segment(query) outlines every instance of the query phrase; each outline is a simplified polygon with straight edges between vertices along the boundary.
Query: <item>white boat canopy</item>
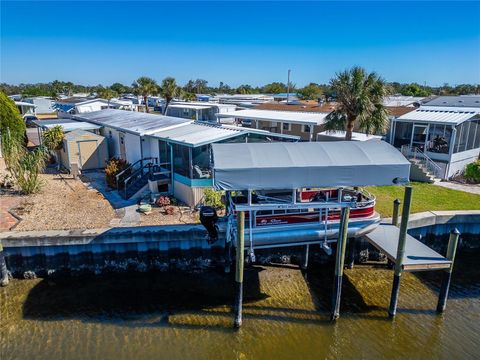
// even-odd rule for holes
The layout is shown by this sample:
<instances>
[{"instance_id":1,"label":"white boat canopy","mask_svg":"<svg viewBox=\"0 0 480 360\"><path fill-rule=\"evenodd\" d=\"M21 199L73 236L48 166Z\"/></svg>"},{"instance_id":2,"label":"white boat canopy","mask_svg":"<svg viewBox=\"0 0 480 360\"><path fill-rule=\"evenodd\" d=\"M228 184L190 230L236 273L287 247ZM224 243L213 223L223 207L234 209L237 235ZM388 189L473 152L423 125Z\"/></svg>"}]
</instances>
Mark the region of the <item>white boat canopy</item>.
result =
<instances>
[{"instance_id":1,"label":"white boat canopy","mask_svg":"<svg viewBox=\"0 0 480 360\"><path fill-rule=\"evenodd\" d=\"M373 140L362 142L345 141L331 142L269 143L224 144L212 144L214 166L213 171L214 187L219 190L256 190L293 189L323 187L363 186L376 186L393 185L408 182L411 163L394 147L382 141Z\"/></svg>"}]
</instances>

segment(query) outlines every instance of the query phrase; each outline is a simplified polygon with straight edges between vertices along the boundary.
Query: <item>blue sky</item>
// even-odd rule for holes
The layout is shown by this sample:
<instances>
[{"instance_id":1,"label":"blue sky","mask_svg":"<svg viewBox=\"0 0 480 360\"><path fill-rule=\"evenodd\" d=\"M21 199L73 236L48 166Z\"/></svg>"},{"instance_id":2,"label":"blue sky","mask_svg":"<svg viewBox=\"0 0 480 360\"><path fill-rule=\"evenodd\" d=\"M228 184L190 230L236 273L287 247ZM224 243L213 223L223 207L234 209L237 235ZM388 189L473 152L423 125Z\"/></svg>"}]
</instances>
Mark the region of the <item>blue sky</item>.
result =
<instances>
[{"instance_id":1,"label":"blue sky","mask_svg":"<svg viewBox=\"0 0 480 360\"><path fill-rule=\"evenodd\" d=\"M411 2L345 2L199 2L80 2L68 1L8 2L1 0L0 82L17 83L48 82L56 79L91 85L118 82L129 84L142 74L160 80L167 76L174 76L179 83L198 78L207 79L212 86L222 81L232 86L243 84L260 85L275 81L286 81L287 69L292 69L292 82L299 86L312 82L326 83L338 71L354 65L360 65L377 72L389 81L426 83L432 85L471 83L480 83L480 2Z\"/></svg>"}]
</instances>

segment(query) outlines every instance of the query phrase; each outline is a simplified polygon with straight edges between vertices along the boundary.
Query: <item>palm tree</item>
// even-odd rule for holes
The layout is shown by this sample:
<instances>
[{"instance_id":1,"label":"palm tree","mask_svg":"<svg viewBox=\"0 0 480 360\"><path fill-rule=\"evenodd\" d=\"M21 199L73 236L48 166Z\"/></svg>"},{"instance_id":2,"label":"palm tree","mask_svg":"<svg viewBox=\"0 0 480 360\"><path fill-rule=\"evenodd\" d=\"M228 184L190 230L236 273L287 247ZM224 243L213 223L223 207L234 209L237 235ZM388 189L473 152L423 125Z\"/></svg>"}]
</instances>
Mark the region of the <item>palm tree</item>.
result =
<instances>
[{"instance_id":1,"label":"palm tree","mask_svg":"<svg viewBox=\"0 0 480 360\"><path fill-rule=\"evenodd\" d=\"M149 111L148 104L148 96L156 94L160 91L159 90L158 86L155 80L147 77L139 77L132 85L134 94L142 96L145 104L145 110L148 114Z\"/></svg>"},{"instance_id":2,"label":"palm tree","mask_svg":"<svg viewBox=\"0 0 480 360\"><path fill-rule=\"evenodd\" d=\"M98 91L98 93L99 97L108 101L108 109L110 106L110 100L118 96L118 93L115 91L109 88L104 88Z\"/></svg>"},{"instance_id":3,"label":"palm tree","mask_svg":"<svg viewBox=\"0 0 480 360\"><path fill-rule=\"evenodd\" d=\"M166 77L162 82L160 89L160 94L164 97L166 101L165 108L165 113L169 104L173 98L181 96L182 92L181 88L177 85L176 80L172 77Z\"/></svg>"},{"instance_id":4,"label":"palm tree","mask_svg":"<svg viewBox=\"0 0 480 360\"><path fill-rule=\"evenodd\" d=\"M389 94L389 88L383 79L374 72L368 73L362 67L353 67L353 68L336 74L335 78L330 81L330 85L332 89L336 94L338 104L335 110L328 115L325 126L327 130L346 130L345 140L351 140L353 131L355 124L367 134L374 132L384 131L388 124L388 114L383 102L384 97Z\"/></svg>"}]
</instances>

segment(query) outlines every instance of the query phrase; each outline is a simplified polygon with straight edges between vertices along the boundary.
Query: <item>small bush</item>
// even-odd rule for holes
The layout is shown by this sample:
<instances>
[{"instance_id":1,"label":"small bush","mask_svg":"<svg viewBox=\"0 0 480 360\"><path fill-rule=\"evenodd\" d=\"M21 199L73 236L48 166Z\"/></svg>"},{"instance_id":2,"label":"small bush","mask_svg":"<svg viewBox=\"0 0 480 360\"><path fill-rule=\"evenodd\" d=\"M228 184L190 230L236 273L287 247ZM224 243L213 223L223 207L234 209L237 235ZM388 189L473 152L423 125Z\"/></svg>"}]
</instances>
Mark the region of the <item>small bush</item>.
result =
<instances>
[{"instance_id":1,"label":"small bush","mask_svg":"<svg viewBox=\"0 0 480 360\"><path fill-rule=\"evenodd\" d=\"M171 203L170 198L167 196L160 196L156 202L156 205L160 207L164 207L170 205Z\"/></svg>"},{"instance_id":2,"label":"small bush","mask_svg":"<svg viewBox=\"0 0 480 360\"><path fill-rule=\"evenodd\" d=\"M173 215L174 213L174 208L172 206L168 206L164 208L164 211L165 215Z\"/></svg>"},{"instance_id":3,"label":"small bush","mask_svg":"<svg viewBox=\"0 0 480 360\"><path fill-rule=\"evenodd\" d=\"M480 184L480 159L475 162L467 165L465 171L464 175L467 181L478 184L479 182Z\"/></svg>"},{"instance_id":4,"label":"small bush","mask_svg":"<svg viewBox=\"0 0 480 360\"><path fill-rule=\"evenodd\" d=\"M210 206L216 209L219 209L224 207L221 197L222 197L222 192L213 190L214 189L207 189L205 190L204 191L204 201L205 205Z\"/></svg>"},{"instance_id":5,"label":"small bush","mask_svg":"<svg viewBox=\"0 0 480 360\"><path fill-rule=\"evenodd\" d=\"M62 127L58 125L57 125L43 132L42 137L43 144L50 150L52 151L59 150L62 148L62 144L64 137L64 132Z\"/></svg>"},{"instance_id":6,"label":"small bush","mask_svg":"<svg viewBox=\"0 0 480 360\"><path fill-rule=\"evenodd\" d=\"M105 173L107 185L112 188L117 188L116 176L121 172L131 165L125 160L117 158L112 158L108 163L105 169ZM120 179L120 185L119 183L120 187L124 179ZM130 174L125 174L126 176L125 177L129 175Z\"/></svg>"}]
</instances>

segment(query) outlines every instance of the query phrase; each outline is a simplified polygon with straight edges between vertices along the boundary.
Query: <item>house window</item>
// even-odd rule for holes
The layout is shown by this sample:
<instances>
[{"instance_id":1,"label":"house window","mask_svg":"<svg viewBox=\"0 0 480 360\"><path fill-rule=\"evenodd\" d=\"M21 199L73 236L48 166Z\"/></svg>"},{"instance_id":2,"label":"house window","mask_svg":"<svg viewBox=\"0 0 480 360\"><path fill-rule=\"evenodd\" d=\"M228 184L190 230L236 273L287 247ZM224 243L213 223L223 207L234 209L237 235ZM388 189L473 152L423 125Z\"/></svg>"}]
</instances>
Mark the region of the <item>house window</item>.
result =
<instances>
[{"instance_id":1,"label":"house window","mask_svg":"<svg viewBox=\"0 0 480 360\"><path fill-rule=\"evenodd\" d=\"M395 147L399 148L404 145L410 145L412 132L412 127L413 127L412 123L399 122L395 122L395 126L394 145Z\"/></svg>"},{"instance_id":2,"label":"house window","mask_svg":"<svg viewBox=\"0 0 480 360\"><path fill-rule=\"evenodd\" d=\"M303 132L308 133L310 133L311 129L311 126L309 125L303 125Z\"/></svg>"},{"instance_id":3,"label":"house window","mask_svg":"<svg viewBox=\"0 0 480 360\"><path fill-rule=\"evenodd\" d=\"M283 130L286 131L291 131L291 124L289 123L283 123L282 126Z\"/></svg>"},{"instance_id":4,"label":"house window","mask_svg":"<svg viewBox=\"0 0 480 360\"><path fill-rule=\"evenodd\" d=\"M173 150L174 172L191 179L190 172L191 167L190 156L190 151L189 147L177 144L173 144Z\"/></svg>"}]
</instances>

